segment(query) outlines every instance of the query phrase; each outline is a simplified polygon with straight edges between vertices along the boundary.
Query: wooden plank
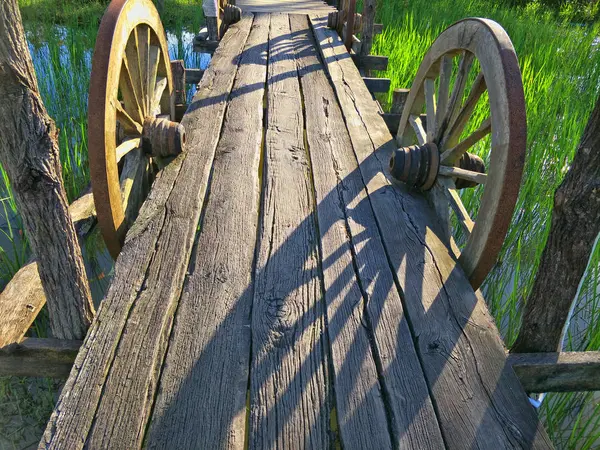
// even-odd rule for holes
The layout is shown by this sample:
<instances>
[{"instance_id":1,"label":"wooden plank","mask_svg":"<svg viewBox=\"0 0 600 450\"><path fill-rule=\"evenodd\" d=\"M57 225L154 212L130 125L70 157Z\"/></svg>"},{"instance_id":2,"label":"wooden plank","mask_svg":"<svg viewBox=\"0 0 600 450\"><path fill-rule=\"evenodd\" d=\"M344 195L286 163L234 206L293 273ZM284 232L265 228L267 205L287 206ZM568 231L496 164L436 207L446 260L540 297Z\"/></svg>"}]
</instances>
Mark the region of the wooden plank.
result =
<instances>
[{"instance_id":1,"label":"wooden plank","mask_svg":"<svg viewBox=\"0 0 600 450\"><path fill-rule=\"evenodd\" d=\"M177 304L192 248L226 106L241 52L250 30L252 18L247 17L230 28L224 38L224 44L215 55L205 75L188 113L182 121L187 131L187 152L180 155L161 172L129 233L115 268L115 277L77 357L72 371L50 420L40 446L46 448L69 449L109 447L111 442L120 447L133 448L141 444L170 329L173 312Z\"/></svg>"},{"instance_id":2,"label":"wooden plank","mask_svg":"<svg viewBox=\"0 0 600 450\"><path fill-rule=\"evenodd\" d=\"M371 55L362 55L352 54L351 56L355 64L359 69L384 71L387 70L389 58L387 56Z\"/></svg>"},{"instance_id":3,"label":"wooden plank","mask_svg":"<svg viewBox=\"0 0 600 450\"><path fill-rule=\"evenodd\" d=\"M401 118L401 114L387 113L385 113L381 115L391 135L393 135L397 134L398 129L400 120Z\"/></svg>"},{"instance_id":4,"label":"wooden plank","mask_svg":"<svg viewBox=\"0 0 600 450\"><path fill-rule=\"evenodd\" d=\"M308 162L304 144L302 103L290 30L289 15L285 14L272 14L269 41L267 112L263 174L264 186L252 315L252 361L250 383L250 417L249 448L330 448L329 420L331 411L329 381L327 375L324 306L322 300L313 195Z\"/></svg>"},{"instance_id":5,"label":"wooden plank","mask_svg":"<svg viewBox=\"0 0 600 450\"><path fill-rule=\"evenodd\" d=\"M259 208L259 165L263 132L263 100L266 77L266 56L269 26L269 15L257 15L242 55L229 103L212 171L212 180L196 245L197 249L190 268L173 328L153 412L145 443L150 448L243 448L246 424L246 404L250 359L250 317L253 289L252 276ZM197 125L199 132L207 132L201 125ZM223 42L226 49L232 44Z\"/></svg>"},{"instance_id":6,"label":"wooden plank","mask_svg":"<svg viewBox=\"0 0 600 450\"><path fill-rule=\"evenodd\" d=\"M0 376L42 377L59 378L67 378L82 342L77 341L58 339L47 339L25 338L22 342L9 345L0 349Z\"/></svg>"},{"instance_id":7,"label":"wooden plank","mask_svg":"<svg viewBox=\"0 0 600 450\"><path fill-rule=\"evenodd\" d=\"M443 441L403 311L399 294L395 288L392 273L387 263L377 228L337 100L319 59L306 17L294 17L292 21L306 112L306 132L318 205L317 212L320 233L328 318L328 333L332 351L338 419L344 448L443 448ZM388 375L380 386L383 373Z\"/></svg>"},{"instance_id":8,"label":"wooden plank","mask_svg":"<svg viewBox=\"0 0 600 450\"><path fill-rule=\"evenodd\" d=\"M288 13L299 14L320 13L325 14L336 9L320 0L237 0L236 5L246 12L261 13Z\"/></svg>"},{"instance_id":9,"label":"wooden plank","mask_svg":"<svg viewBox=\"0 0 600 450\"><path fill-rule=\"evenodd\" d=\"M508 368L501 338L480 294L474 293L462 271L438 236L439 224L426 200L400 186L393 186L386 177L389 159L396 146L355 66L350 62L339 38L326 27L326 18L310 17L346 120L359 166L388 256L404 296L404 307L416 341L417 349L433 399L447 448L552 448L550 441L514 372Z\"/></svg>"},{"instance_id":10,"label":"wooden plank","mask_svg":"<svg viewBox=\"0 0 600 450\"><path fill-rule=\"evenodd\" d=\"M202 40L195 38L193 42L193 51L196 52L213 54L217 49L219 45L220 41L206 40Z\"/></svg>"},{"instance_id":11,"label":"wooden plank","mask_svg":"<svg viewBox=\"0 0 600 450\"><path fill-rule=\"evenodd\" d=\"M185 69L185 80L187 84L192 84L196 85L196 84L200 83L201 80L204 73L204 70L198 69Z\"/></svg>"},{"instance_id":12,"label":"wooden plank","mask_svg":"<svg viewBox=\"0 0 600 450\"><path fill-rule=\"evenodd\" d=\"M363 81L366 86L371 93L388 93L391 85L391 80L387 78L381 78L363 77Z\"/></svg>"},{"instance_id":13,"label":"wooden plank","mask_svg":"<svg viewBox=\"0 0 600 450\"><path fill-rule=\"evenodd\" d=\"M519 378L524 389L528 392L540 393L545 392L568 392L591 391L600 391L600 352L583 352L539 353L511 353L508 357L508 363L512 367Z\"/></svg>"},{"instance_id":14,"label":"wooden plank","mask_svg":"<svg viewBox=\"0 0 600 450\"><path fill-rule=\"evenodd\" d=\"M0 348L21 341L46 302L46 298L38 271L37 261L33 261L26 264L14 275L0 295ZM92 194L88 192L72 203L69 207L69 213L77 235L80 240L90 232L96 223L96 217Z\"/></svg>"}]
</instances>

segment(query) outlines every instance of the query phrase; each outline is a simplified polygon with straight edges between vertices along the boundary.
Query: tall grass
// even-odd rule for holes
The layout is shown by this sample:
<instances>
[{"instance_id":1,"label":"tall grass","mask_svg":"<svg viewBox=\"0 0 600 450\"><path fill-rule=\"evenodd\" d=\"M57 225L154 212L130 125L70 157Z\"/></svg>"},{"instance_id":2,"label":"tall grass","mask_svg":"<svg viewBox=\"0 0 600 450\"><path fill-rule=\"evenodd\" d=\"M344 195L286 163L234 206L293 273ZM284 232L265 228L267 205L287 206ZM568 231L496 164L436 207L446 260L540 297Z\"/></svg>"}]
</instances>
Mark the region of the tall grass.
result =
<instances>
[{"instance_id":1,"label":"tall grass","mask_svg":"<svg viewBox=\"0 0 600 450\"><path fill-rule=\"evenodd\" d=\"M440 0L433 2L429 0L387 1L378 2L378 19L385 25L384 32L375 42L373 52L390 56L389 69L385 75L392 79L392 88L410 87L419 65L430 44L448 26L464 17L487 17L499 22L507 31L517 51L522 73L527 111L528 140L526 165L515 214L498 263L488 277L482 289L508 347L516 340L521 321L522 304L530 292L549 230L554 192L568 169L599 91L600 55L597 48L598 23L586 26L570 23L571 18L564 10L558 14L544 9L536 1L521 9L508 8L497 2L482 0ZM546 397L541 411L551 437L559 448L593 448L600 445L600 404L595 393L553 394ZM565 350L600 350L600 248L596 248L578 294ZM476 212L480 193L476 190L464 190L461 195L468 209Z\"/></svg>"}]
</instances>

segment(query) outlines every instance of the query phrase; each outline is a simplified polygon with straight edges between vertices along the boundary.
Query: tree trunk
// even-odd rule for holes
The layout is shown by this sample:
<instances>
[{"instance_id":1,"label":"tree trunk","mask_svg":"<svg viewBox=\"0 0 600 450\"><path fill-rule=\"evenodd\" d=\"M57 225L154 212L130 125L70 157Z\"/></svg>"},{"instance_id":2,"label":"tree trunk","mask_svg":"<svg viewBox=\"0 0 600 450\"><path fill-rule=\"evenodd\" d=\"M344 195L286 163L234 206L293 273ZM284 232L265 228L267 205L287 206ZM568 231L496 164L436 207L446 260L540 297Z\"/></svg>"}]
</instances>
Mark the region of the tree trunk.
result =
<instances>
[{"instance_id":1,"label":"tree trunk","mask_svg":"<svg viewBox=\"0 0 600 450\"><path fill-rule=\"evenodd\" d=\"M523 322L520 332L511 352L555 352L561 349L562 332L581 279L585 271L596 239L600 231L600 100L599 98L586 127L570 169L555 194L551 228L531 294L525 306Z\"/></svg>"},{"instance_id":2,"label":"tree trunk","mask_svg":"<svg viewBox=\"0 0 600 450\"><path fill-rule=\"evenodd\" d=\"M3 0L0 7L0 161L8 174L32 249L38 260L38 267L49 309L51 330L55 337L65 339L83 339L94 313L80 249L74 227L69 215L66 195L63 184L57 137L58 132L53 121L48 115L41 99L16 0Z\"/></svg>"}]
</instances>

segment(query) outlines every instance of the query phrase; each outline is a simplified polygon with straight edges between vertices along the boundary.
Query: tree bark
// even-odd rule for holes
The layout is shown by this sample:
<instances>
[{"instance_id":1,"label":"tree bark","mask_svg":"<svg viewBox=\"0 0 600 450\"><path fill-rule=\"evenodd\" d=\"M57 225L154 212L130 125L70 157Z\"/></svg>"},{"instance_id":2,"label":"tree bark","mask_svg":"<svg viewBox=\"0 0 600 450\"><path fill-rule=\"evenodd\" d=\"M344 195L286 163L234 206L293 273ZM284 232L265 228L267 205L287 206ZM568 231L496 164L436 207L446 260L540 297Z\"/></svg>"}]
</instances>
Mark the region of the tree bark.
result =
<instances>
[{"instance_id":1,"label":"tree bark","mask_svg":"<svg viewBox=\"0 0 600 450\"><path fill-rule=\"evenodd\" d=\"M555 194L550 233L541 260L532 291L525 306L522 326L516 342L511 351L520 353L551 352L561 351L562 331L578 288L579 283L585 271L596 239L600 231L600 100L599 98L586 127L570 169Z\"/></svg>"},{"instance_id":2,"label":"tree bark","mask_svg":"<svg viewBox=\"0 0 600 450\"><path fill-rule=\"evenodd\" d=\"M74 227L69 215L66 195L62 181L62 174L57 137L58 132L53 121L48 115L40 95L16 0L3 0L0 6L0 160L11 181L18 209L23 219L25 229L33 251L37 257L39 273L47 300L52 333L55 337L65 339L83 339L91 321L94 311L81 253Z\"/></svg>"}]
</instances>

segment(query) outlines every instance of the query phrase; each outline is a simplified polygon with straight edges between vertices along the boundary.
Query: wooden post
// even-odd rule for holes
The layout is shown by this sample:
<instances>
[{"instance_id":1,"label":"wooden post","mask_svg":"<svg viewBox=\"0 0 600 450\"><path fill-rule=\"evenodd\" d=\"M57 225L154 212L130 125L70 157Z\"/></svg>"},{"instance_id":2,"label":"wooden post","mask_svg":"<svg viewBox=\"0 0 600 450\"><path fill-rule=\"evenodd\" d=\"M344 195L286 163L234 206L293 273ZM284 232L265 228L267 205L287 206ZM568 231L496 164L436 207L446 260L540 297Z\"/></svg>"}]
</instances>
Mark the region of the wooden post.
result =
<instances>
[{"instance_id":1,"label":"wooden post","mask_svg":"<svg viewBox=\"0 0 600 450\"><path fill-rule=\"evenodd\" d=\"M360 55L369 55L371 51L373 42L374 32L374 25L376 9L376 0L364 0L364 3L362 15L362 32L361 39L362 45L360 51Z\"/></svg>"},{"instance_id":2,"label":"wooden post","mask_svg":"<svg viewBox=\"0 0 600 450\"><path fill-rule=\"evenodd\" d=\"M396 114L402 114L404 107L410 91L409 89L395 89L393 92L391 108L389 113Z\"/></svg>"},{"instance_id":3,"label":"wooden post","mask_svg":"<svg viewBox=\"0 0 600 450\"><path fill-rule=\"evenodd\" d=\"M219 7L218 0L203 0L203 10L206 21L209 36L209 40L214 41L218 41L220 38L219 31L220 27L219 12Z\"/></svg>"},{"instance_id":4,"label":"wooden post","mask_svg":"<svg viewBox=\"0 0 600 450\"><path fill-rule=\"evenodd\" d=\"M184 62L183 60L175 60L170 62L173 76L175 105L175 121L180 122L187 108L186 85L186 72Z\"/></svg>"},{"instance_id":5,"label":"wooden post","mask_svg":"<svg viewBox=\"0 0 600 450\"><path fill-rule=\"evenodd\" d=\"M585 271L596 240L600 231L600 100L599 98L586 127L571 166L563 181L555 193L550 232L543 253L532 291L525 305L522 325L516 342L511 351L520 353L553 352L561 349L563 330L576 295L579 283Z\"/></svg>"},{"instance_id":6,"label":"wooden post","mask_svg":"<svg viewBox=\"0 0 600 450\"><path fill-rule=\"evenodd\" d=\"M93 317L94 311L81 253L74 227L69 215L66 195L62 181L62 174L57 137L58 132L53 121L48 115L41 99L16 0L5 0L0 11L0 116L0 161L8 174L30 243L38 261L38 268L47 300L52 332L55 337L66 339L83 339Z\"/></svg>"}]
</instances>

